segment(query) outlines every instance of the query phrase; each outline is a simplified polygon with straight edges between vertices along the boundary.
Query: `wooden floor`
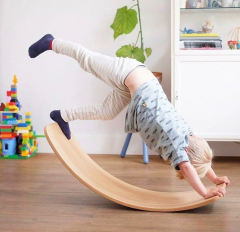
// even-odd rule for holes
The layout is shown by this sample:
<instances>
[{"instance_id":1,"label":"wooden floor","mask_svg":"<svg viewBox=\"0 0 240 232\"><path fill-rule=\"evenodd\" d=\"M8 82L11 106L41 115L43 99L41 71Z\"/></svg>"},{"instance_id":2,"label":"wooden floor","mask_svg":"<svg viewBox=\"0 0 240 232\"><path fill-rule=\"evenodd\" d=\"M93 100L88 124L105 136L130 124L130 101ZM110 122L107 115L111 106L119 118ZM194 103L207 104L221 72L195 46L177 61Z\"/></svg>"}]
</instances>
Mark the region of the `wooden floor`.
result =
<instances>
[{"instance_id":1,"label":"wooden floor","mask_svg":"<svg viewBox=\"0 0 240 232\"><path fill-rule=\"evenodd\" d=\"M40 154L28 160L0 160L0 231L59 231L124 232L129 231L134 232L149 231L153 232L157 231L180 232L192 231L197 232L209 231L214 232L240 232L240 158L215 158L214 165L214 169L218 175L227 175L231 182L231 186L227 189L227 193L226 197L210 205L200 208L188 211L177 213L164 213L140 211L127 208L116 204L101 197L88 189L74 178L64 167L54 154ZM148 189L159 191L181 191L192 190L186 183L175 178L175 170L156 156L150 156L150 163L146 165L142 163L142 156L127 156L123 159L115 155L91 155L91 158L107 171L117 177L131 184ZM208 186L212 184L205 178L204 183Z\"/></svg>"}]
</instances>

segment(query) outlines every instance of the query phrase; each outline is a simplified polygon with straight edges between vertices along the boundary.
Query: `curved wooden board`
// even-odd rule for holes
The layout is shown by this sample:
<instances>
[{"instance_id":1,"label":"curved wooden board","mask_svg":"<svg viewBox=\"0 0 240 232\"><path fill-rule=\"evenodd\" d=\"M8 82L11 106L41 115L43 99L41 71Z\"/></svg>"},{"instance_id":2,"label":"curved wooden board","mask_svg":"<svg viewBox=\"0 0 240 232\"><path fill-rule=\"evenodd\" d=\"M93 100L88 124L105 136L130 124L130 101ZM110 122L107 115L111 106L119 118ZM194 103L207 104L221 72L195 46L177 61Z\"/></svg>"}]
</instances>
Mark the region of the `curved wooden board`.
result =
<instances>
[{"instance_id":1,"label":"curved wooden board","mask_svg":"<svg viewBox=\"0 0 240 232\"><path fill-rule=\"evenodd\" d=\"M115 177L103 169L93 161L78 143L73 134L71 139L69 141L62 132L58 124L54 123L46 126L44 129L45 134L48 141L53 150L63 164L71 173L74 176L87 187L102 196L112 201L125 206L136 209L150 211L170 212L187 210L196 208L207 205L220 199L220 197L215 196L215 197L205 200L194 191L180 192L158 192L137 187L127 183Z\"/></svg>"}]
</instances>

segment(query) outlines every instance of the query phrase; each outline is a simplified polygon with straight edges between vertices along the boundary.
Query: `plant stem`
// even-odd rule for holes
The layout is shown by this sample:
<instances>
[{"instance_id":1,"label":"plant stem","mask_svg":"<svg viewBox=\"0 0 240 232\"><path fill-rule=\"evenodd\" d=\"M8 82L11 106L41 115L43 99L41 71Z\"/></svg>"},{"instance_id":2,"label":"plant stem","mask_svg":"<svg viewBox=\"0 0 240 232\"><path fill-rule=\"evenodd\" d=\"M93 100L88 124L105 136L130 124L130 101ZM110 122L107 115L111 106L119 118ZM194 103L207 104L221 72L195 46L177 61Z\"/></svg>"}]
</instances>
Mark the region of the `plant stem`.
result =
<instances>
[{"instance_id":1,"label":"plant stem","mask_svg":"<svg viewBox=\"0 0 240 232\"><path fill-rule=\"evenodd\" d=\"M143 42L142 29L141 20L140 11L139 0L137 0L138 11L139 21L140 28L141 40L141 47L143 50Z\"/></svg>"},{"instance_id":2,"label":"plant stem","mask_svg":"<svg viewBox=\"0 0 240 232\"><path fill-rule=\"evenodd\" d=\"M137 4L133 5L130 9L131 9L135 6L137 6Z\"/></svg>"},{"instance_id":3,"label":"plant stem","mask_svg":"<svg viewBox=\"0 0 240 232\"><path fill-rule=\"evenodd\" d=\"M141 31L139 31L136 43L135 44L135 48L136 46L139 38L140 32Z\"/></svg>"}]
</instances>

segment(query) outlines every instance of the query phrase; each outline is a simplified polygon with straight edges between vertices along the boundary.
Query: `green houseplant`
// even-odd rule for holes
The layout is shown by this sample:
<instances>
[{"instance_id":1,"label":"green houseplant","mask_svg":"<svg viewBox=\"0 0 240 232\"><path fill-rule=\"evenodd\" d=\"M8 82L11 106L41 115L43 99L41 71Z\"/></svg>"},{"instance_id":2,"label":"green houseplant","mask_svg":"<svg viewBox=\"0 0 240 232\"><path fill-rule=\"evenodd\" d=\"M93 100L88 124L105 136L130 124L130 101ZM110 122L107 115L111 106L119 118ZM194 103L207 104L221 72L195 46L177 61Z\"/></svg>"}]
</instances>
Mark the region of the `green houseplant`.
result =
<instances>
[{"instance_id":1,"label":"green houseplant","mask_svg":"<svg viewBox=\"0 0 240 232\"><path fill-rule=\"evenodd\" d=\"M128 34L132 32L135 28L138 23L139 23L139 32L137 37L136 42L131 44L122 46L120 49L118 49L116 53L117 57L126 57L133 58L143 63L145 62L146 58L147 57L148 57L152 54L152 50L150 47L146 48L144 48L142 27L140 9L139 0L132 0L136 2L136 4L129 8L129 10L127 6L117 9L116 15L115 16L114 21L110 27L114 30L114 39L123 34ZM159 81L161 84L162 78L162 73L160 72L152 72ZM140 36L140 47L137 46L138 41ZM137 11L132 8L136 7Z\"/></svg>"},{"instance_id":2,"label":"green houseplant","mask_svg":"<svg viewBox=\"0 0 240 232\"><path fill-rule=\"evenodd\" d=\"M114 39L123 34L128 34L132 32L135 28L138 23L139 23L139 32L137 37L136 42L131 44L122 46L120 49L118 49L116 53L117 57L126 57L133 58L143 63L145 62L146 58L150 56L152 52L152 48L144 48L143 37L142 25L141 20L140 9L139 0L132 0L136 2L137 3L130 8L129 7L129 10L127 6L117 9L117 11L115 16L114 21L110 27L114 30ZM139 39L140 36L140 47L137 46ZM132 8L136 7L137 11Z\"/></svg>"}]
</instances>

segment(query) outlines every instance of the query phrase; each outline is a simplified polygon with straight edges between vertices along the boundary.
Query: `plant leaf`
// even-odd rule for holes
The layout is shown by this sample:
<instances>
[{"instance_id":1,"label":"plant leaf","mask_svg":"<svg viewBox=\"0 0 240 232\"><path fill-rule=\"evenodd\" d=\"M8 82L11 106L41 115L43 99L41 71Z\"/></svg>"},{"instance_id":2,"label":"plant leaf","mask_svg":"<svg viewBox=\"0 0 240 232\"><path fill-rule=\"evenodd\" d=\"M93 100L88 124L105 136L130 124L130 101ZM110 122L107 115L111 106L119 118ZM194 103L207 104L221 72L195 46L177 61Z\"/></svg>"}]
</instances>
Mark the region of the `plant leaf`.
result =
<instances>
[{"instance_id":1,"label":"plant leaf","mask_svg":"<svg viewBox=\"0 0 240 232\"><path fill-rule=\"evenodd\" d=\"M126 57L135 59L143 63L144 63L146 59L144 55L144 50L140 48L136 47L132 47L131 45L125 45L121 47L116 53L117 57L122 57L126 58Z\"/></svg>"},{"instance_id":2,"label":"plant leaf","mask_svg":"<svg viewBox=\"0 0 240 232\"><path fill-rule=\"evenodd\" d=\"M127 9L127 5L123 7L118 9L116 14L115 17L114 21L110 27L114 30L114 39L115 39L120 35L124 33L124 34L128 34L134 29L138 22L137 16L137 12L133 9Z\"/></svg>"},{"instance_id":3,"label":"plant leaf","mask_svg":"<svg viewBox=\"0 0 240 232\"><path fill-rule=\"evenodd\" d=\"M150 48L146 48L145 51L148 58L152 53L152 49Z\"/></svg>"}]
</instances>

